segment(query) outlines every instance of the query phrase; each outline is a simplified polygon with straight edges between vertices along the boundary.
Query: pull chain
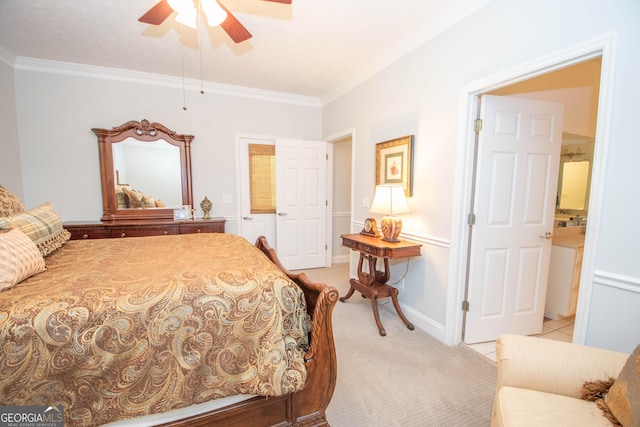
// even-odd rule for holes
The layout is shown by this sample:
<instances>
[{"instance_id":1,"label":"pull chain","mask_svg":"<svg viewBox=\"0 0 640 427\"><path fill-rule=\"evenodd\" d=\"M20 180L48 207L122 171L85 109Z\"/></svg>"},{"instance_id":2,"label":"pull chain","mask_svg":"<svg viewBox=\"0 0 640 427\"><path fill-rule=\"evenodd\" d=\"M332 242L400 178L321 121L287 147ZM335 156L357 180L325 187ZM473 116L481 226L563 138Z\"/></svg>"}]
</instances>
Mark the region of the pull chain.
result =
<instances>
[{"instance_id":1,"label":"pull chain","mask_svg":"<svg viewBox=\"0 0 640 427\"><path fill-rule=\"evenodd\" d=\"M183 101L183 110L185 111L187 110L186 101L186 94L185 79L185 75L184 54L184 47L182 43L181 44L181 49L182 67L182 71Z\"/></svg>"},{"instance_id":2,"label":"pull chain","mask_svg":"<svg viewBox=\"0 0 640 427\"><path fill-rule=\"evenodd\" d=\"M204 95L203 80L203 71L202 48L202 28L204 27L201 16L201 2L198 2L198 39L200 66L200 74L201 86L200 93Z\"/></svg>"}]
</instances>

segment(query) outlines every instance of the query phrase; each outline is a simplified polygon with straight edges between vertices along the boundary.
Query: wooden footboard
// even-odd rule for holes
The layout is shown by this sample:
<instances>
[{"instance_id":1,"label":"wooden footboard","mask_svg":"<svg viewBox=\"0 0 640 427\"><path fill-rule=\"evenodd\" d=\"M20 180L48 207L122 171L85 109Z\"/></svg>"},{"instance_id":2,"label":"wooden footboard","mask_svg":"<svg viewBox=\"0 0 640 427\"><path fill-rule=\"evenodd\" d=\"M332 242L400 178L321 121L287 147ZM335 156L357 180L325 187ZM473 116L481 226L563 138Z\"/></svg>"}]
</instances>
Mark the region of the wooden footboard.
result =
<instances>
[{"instance_id":1,"label":"wooden footboard","mask_svg":"<svg viewBox=\"0 0 640 427\"><path fill-rule=\"evenodd\" d=\"M249 425L253 427L266 426L295 426L304 427L329 426L324 412L329 404L335 388L337 373L337 365L332 326L332 312L339 295L335 288L327 285L313 282L303 273L298 274L289 272L281 264L274 249L269 246L265 237L261 236L256 241L255 245L276 265L302 289L305 295L307 310L312 319L312 330L310 334L310 347L305 357L307 373L307 379L303 389L293 394L269 398L257 397L227 407L164 425L176 427L202 427L214 425L223 425L227 427L243 427Z\"/></svg>"},{"instance_id":2,"label":"wooden footboard","mask_svg":"<svg viewBox=\"0 0 640 427\"><path fill-rule=\"evenodd\" d=\"M337 366L331 315L340 293L334 288L324 284L314 283L303 273L298 274L292 273L285 269L280 262L274 249L269 246L265 237L261 235L256 242L256 246L260 249L303 290L306 299L307 311L312 318L313 324L310 339L310 348L305 357L307 372L307 379L304 389L292 395L292 405L294 425L307 426L315 426L328 425L325 416L325 411L330 401L334 391L337 374Z\"/></svg>"}]
</instances>

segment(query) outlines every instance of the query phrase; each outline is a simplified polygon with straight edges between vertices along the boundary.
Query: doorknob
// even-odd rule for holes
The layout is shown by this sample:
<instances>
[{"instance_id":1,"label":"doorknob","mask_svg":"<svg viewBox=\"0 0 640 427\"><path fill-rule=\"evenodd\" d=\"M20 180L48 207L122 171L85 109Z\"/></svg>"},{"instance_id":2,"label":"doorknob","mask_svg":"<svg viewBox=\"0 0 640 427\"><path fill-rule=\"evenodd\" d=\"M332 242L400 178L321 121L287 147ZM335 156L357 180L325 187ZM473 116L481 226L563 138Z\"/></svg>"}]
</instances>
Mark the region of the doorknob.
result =
<instances>
[{"instance_id":1,"label":"doorknob","mask_svg":"<svg viewBox=\"0 0 640 427\"><path fill-rule=\"evenodd\" d=\"M278 215L281 216L285 216L288 214L285 212L278 212Z\"/></svg>"},{"instance_id":2,"label":"doorknob","mask_svg":"<svg viewBox=\"0 0 640 427\"><path fill-rule=\"evenodd\" d=\"M553 237L553 233L551 232L545 232L545 234L543 235L538 236L545 239L552 239Z\"/></svg>"},{"instance_id":3,"label":"doorknob","mask_svg":"<svg viewBox=\"0 0 640 427\"><path fill-rule=\"evenodd\" d=\"M243 216L243 220L253 220L253 217L247 216Z\"/></svg>"}]
</instances>

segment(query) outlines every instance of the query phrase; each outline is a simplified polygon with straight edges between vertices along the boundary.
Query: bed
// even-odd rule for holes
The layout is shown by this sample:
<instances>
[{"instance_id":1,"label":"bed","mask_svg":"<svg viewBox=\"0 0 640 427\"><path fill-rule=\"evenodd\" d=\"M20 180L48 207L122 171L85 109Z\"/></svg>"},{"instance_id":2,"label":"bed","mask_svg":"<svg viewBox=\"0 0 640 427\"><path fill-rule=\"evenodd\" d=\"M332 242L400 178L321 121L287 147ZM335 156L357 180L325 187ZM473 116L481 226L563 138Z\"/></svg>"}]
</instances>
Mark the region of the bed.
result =
<instances>
[{"instance_id":1,"label":"bed","mask_svg":"<svg viewBox=\"0 0 640 427\"><path fill-rule=\"evenodd\" d=\"M336 358L330 317L339 293L334 287L310 282L305 275L287 272L262 236L253 245L237 235L206 233L185 235L67 241L66 236L59 237L57 245L43 258L46 268L0 292L0 406L29 405L63 407L66 427L117 424L189 426L279 425L316 426L328 425L325 414L336 382ZM217 408L217 401L234 403Z\"/></svg>"}]
</instances>

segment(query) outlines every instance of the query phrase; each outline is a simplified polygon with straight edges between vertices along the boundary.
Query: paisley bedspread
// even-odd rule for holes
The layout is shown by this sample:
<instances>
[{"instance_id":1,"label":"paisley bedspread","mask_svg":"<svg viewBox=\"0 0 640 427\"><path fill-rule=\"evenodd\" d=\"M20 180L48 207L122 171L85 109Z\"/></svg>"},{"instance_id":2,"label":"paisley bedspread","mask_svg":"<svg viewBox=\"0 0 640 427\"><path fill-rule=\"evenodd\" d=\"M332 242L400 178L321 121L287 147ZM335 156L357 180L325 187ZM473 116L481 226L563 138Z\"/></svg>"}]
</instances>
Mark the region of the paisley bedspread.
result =
<instances>
[{"instance_id":1,"label":"paisley bedspread","mask_svg":"<svg viewBox=\"0 0 640 427\"><path fill-rule=\"evenodd\" d=\"M301 290L256 248L244 239L230 234L189 234L185 235L72 241L46 259L47 270L0 294L0 405L64 405L66 426L92 426L183 407L234 394L279 395L297 391L305 384L306 374L303 358L306 350L310 322Z\"/></svg>"}]
</instances>

